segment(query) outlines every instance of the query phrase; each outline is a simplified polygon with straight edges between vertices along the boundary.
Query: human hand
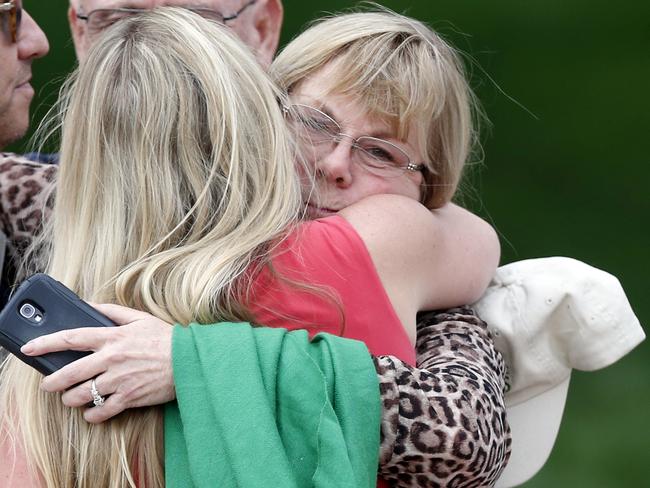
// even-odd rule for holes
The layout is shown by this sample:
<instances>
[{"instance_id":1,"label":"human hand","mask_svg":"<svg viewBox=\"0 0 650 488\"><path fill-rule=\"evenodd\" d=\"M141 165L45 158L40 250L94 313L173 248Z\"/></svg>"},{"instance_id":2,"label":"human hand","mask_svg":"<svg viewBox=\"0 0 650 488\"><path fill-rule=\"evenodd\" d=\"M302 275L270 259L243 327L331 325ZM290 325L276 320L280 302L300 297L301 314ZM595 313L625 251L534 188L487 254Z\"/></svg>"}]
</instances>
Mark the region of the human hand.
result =
<instances>
[{"instance_id":1,"label":"human hand","mask_svg":"<svg viewBox=\"0 0 650 488\"><path fill-rule=\"evenodd\" d=\"M91 381L94 377L97 391L106 398L104 405L87 408L84 413L84 419L90 423L100 423L130 408L155 405L175 399L171 354L172 326L148 313L112 304L92 305L120 327L99 328L95 327L66 330L39 337L21 347L21 353L31 356L66 350L93 351L90 355L75 361L44 378L40 387L47 392L62 392L62 402L70 407L83 407L92 402Z\"/></svg>"}]
</instances>

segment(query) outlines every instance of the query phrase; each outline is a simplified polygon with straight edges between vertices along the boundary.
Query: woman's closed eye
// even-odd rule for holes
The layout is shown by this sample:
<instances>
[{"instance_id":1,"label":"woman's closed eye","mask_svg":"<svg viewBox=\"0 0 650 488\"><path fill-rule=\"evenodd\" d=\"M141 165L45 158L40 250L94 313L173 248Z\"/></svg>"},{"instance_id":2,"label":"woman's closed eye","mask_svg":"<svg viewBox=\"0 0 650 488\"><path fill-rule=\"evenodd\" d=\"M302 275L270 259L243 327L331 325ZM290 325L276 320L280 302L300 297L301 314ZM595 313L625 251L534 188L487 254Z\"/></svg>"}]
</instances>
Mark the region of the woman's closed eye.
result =
<instances>
[{"instance_id":1,"label":"woman's closed eye","mask_svg":"<svg viewBox=\"0 0 650 488\"><path fill-rule=\"evenodd\" d=\"M402 166L409 163L403 160L409 158L405 155L401 154L401 152L397 147L393 146L388 143L372 138L367 139L365 137L359 139L356 145L363 155L365 160L369 164L381 166Z\"/></svg>"},{"instance_id":2,"label":"woman's closed eye","mask_svg":"<svg viewBox=\"0 0 650 488\"><path fill-rule=\"evenodd\" d=\"M375 160L379 162L395 164L395 160L394 156L384 149L379 147L371 147L369 148L362 148L367 154Z\"/></svg>"},{"instance_id":3,"label":"woman's closed eye","mask_svg":"<svg viewBox=\"0 0 650 488\"><path fill-rule=\"evenodd\" d=\"M336 125L332 121L325 118L321 118L309 116L300 116L300 122L303 127L309 131L312 132L318 133L332 137L334 137L340 132L340 128Z\"/></svg>"}]
</instances>

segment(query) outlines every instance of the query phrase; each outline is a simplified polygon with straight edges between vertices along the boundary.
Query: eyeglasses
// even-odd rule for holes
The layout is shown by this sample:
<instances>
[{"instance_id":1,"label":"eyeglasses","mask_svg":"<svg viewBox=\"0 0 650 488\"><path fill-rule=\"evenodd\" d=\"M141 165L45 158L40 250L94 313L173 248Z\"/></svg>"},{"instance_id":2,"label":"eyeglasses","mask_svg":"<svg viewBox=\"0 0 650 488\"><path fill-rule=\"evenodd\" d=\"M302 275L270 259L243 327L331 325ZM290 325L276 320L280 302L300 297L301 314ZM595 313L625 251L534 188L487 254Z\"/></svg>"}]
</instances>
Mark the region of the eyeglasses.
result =
<instances>
[{"instance_id":1,"label":"eyeglasses","mask_svg":"<svg viewBox=\"0 0 650 488\"><path fill-rule=\"evenodd\" d=\"M363 136L355 138L342 132L339 122L320 110L310 106L298 104L282 107L294 130L302 150L315 159L319 160L329 155L344 138L352 139L353 158L364 168L374 174L384 177L398 177L406 171L416 172L424 169L426 165L413 163L408 155L404 150L392 143L381 139L369 136Z\"/></svg>"},{"instance_id":2,"label":"eyeglasses","mask_svg":"<svg viewBox=\"0 0 650 488\"><path fill-rule=\"evenodd\" d=\"M98 34L115 23L127 17L145 12L149 9L135 8L114 8L112 9L100 9L94 10L85 15L78 13L75 15L79 19L87 22L88 33L91 37ZM258 0L250 0L242 7L232 15L225 15L220 12L208 8L200 7L183 7L207 19L219 23L225 23L233 20L240 16L247 8L254 4Z\"/></svg>"},{"instance_id":3,"label":"eyeglasses","mask_svg":"<svg viewBox=\"0 0 650 488\"><path fill-rule=\"evenodd\" d=\"M0 3L0 14L2 14L2 28L6 35L8 35L12 43L16 43L19 35L22 16L22 0L13 0L8 2Z\"/></svg>"}]
</instances>

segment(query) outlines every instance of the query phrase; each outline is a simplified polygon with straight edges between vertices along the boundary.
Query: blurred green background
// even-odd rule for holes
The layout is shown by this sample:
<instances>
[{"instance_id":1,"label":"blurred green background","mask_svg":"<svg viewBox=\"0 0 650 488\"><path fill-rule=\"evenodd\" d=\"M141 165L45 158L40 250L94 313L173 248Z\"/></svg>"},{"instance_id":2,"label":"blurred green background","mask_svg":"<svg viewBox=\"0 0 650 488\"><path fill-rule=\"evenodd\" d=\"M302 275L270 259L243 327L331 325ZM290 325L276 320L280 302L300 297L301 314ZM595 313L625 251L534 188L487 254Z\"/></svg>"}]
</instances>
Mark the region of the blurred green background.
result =
<instances>
[{"instance_id":1,"label":"blurred green background","mask_svg":"<svg viewBox=\"0 0 650 488\"><path fill-rule=\"evenodd\" d=\"M502 238L503 263L526 258L555 255L571 256L606 270L619 277L642 324L650 320L647 279L650 272L650 190L650 156L647 133L650 128L650 2L643 0L616 2L601 0L502 0L495 2L472 0L400 0L379 3L428 22L473 60L470 66L472 82L494 127L484 134L485 163L471 172L465 203L494 224ZM558 442L545 468L524 487L579 487L602 488L650 486L650 349L646 342L620 362L597 373L574 373ZM35 64L34 84L37 90L33 120L38 122L54 99L62 79L75 63L66 18L67 0L24 0L24 4L50 37L51 55ZM353 7L355 1L301 2L287 0L285 4L286 15L283 42L288 40L307 22L325 13ZM18 145L11 149L21 151L27 147Z\"/></svg>"}]
</instances>

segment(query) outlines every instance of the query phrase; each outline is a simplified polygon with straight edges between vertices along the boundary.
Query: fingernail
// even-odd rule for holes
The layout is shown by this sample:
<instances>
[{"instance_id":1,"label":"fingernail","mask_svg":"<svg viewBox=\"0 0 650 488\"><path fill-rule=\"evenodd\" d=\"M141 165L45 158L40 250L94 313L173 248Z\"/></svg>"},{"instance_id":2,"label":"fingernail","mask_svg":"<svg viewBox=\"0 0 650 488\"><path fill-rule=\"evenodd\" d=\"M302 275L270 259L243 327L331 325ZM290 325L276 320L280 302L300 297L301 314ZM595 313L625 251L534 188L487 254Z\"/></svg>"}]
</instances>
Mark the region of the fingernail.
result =
<instances>
[{"instance_id":1,"label":"fingernail","mask_svg":"<svg viewBox=\"0 0 650 488\"><path fill-rule=\"evenodd\" d=\"M32 342L32 340L21 347L21 349L20 349L23 354L29 354L34 351L34 346Z\"/></svg>"}]
</instances>

